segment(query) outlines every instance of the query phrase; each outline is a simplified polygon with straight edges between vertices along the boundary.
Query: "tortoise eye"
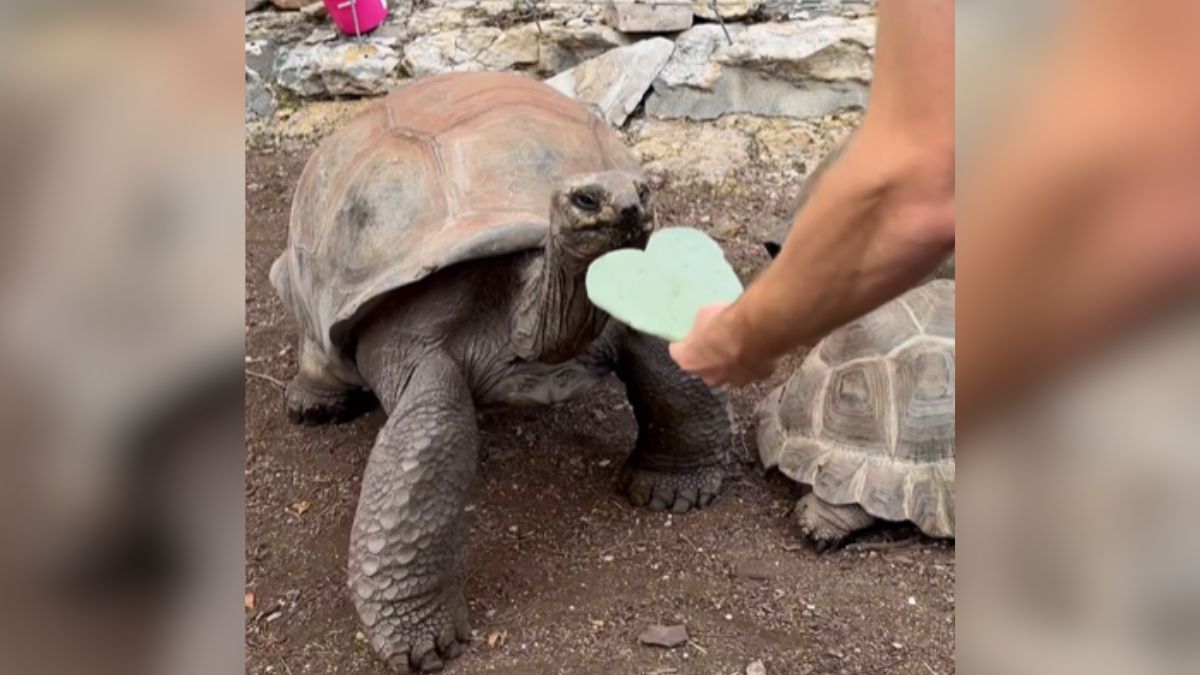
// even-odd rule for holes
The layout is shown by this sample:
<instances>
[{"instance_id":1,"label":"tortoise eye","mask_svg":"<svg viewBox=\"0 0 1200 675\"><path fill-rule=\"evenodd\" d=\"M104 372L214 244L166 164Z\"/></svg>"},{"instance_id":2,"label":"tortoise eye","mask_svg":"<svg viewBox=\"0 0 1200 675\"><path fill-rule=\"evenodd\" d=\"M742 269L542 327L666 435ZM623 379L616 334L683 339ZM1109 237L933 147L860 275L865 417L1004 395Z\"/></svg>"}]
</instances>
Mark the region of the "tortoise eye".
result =
<instances>
[{"instance_id":1,"label":"tortoise eye","mask_svg":"<svg viewBox=\"0 0 1200 675\"><path fill-rule=\"evenodd\" d=\"M584 211L593 212L600 210L600 202L595 196L583 191L572 193L571 201L574 206Z\"/></svg>"}]
</instances>

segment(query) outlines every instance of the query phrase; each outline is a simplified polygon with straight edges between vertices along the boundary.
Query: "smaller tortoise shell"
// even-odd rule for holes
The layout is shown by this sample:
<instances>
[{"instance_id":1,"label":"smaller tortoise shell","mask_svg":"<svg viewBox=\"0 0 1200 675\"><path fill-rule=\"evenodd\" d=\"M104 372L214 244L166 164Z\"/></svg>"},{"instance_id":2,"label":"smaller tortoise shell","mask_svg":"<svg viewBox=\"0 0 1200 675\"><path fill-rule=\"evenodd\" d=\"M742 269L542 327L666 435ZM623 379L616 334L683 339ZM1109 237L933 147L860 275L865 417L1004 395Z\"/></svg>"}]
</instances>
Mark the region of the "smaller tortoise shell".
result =
<instances>
[{"instance_id":1,"label":"smaller tortoise shell","mask_svg":"<svg viewBox=\"0 0 1200 675\"><path fill-rule=\"evenodd\" d=\"M777 467L792 479L812 485L818 497L835 504L859 504L870 514L886 520L911 521L931 536L954 536L954 281L936 280L918 288L830 334L809 353L793 377L769 395L759 408L758 442L761 459L768 468Z\"/></svg>"}]
</instances>

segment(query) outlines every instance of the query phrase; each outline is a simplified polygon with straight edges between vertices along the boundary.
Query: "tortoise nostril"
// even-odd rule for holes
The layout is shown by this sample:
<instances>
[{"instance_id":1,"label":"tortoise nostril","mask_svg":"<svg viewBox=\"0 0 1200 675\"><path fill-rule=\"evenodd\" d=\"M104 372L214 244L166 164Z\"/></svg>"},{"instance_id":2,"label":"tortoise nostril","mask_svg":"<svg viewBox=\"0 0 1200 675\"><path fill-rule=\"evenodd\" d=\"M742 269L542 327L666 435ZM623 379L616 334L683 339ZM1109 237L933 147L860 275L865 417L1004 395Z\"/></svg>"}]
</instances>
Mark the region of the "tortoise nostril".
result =
<instances>
[{"instance_id":1,"label":"tortoise nostril","mask_svg":"<svg viewBox=\"0 0 1200 675\"><path fill-rule=\"evenodd\" d=\"M639 205L633 204L622 206L620 213L621 219L624 221L634 221L640 219L641 209Z\"/></svg>"}]
</instances>

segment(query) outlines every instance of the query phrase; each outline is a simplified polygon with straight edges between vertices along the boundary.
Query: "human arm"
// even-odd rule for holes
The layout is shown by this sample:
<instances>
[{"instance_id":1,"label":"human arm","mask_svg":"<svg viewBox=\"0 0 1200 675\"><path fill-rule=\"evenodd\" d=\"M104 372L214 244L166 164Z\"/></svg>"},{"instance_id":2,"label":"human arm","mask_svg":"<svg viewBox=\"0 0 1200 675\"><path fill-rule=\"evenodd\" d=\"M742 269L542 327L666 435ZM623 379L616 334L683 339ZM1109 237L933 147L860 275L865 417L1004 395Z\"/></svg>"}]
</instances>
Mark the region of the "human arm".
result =
<instances>
[{"instance_id":1,"label":"human arm","mask_svg":"<svg viewBox=\"0 0 1200 675\"><path fill-rule=\"evenodd\" d=\"M1194 36L1200 28L1200 6L1193 2L1097 0L1077 3L1063 24L1066 32L1040 70L1041 75L1003 135L981 153L962 191L962 212L970 234L960 242L958 256L964 262L958 282L957 409L960 429L970 429L989 411L1038 384L1124 333L1200 280L1200 83L1194 76L1200 57Z\"/></svg>"},{"instance_id":2,"label":"human arm","mask_svg":"<svg viewBox=\"0 0 1200 675\"><path fill-rule=\"evenodd\" d=\"M875 73L865 119L836 162L829 164L798 215L777 259L735 304L702 310L686 340L671 346L671 354L682 367L704 378L710 385L741 384L769 375L776 358L799 345L811 343L829 331L897 295L928 274L952 250L954 238L954 23L952 0L883 0L879 5Z\"/></svg>"}]
</instances>

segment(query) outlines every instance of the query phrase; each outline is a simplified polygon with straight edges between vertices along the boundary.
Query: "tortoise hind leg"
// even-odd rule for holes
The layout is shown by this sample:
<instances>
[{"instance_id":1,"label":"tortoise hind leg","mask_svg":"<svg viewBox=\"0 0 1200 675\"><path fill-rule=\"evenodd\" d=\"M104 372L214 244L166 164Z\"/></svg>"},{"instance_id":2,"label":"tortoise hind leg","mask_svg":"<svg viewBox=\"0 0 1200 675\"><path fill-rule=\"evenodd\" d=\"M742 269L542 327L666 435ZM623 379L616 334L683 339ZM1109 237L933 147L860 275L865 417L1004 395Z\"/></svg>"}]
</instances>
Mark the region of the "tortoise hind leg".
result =
<instances>
[{"instance_id":1,"label":"tortoise hind leg","mask_svg":"<svg viewBox=\"0 0 1200 675\"><path fill-rule=\"evenodd\" d=\"M821 499L814 493L810 492L800 499L795 512L803 536L812 541L817 551L822 552L837 547L850 535L871 525L877 520L857 504L835 505Z\"/></svg>"},{"instance_id":2,"label":"tortoise hind leg","mask_svg":"<svg viewBox=\"0 0 1200 675\"><path fill-rule=\"evenodd\" d=\"M289 420L296 424L317 425L350 421L361 415L371 408L373 397L365 390L346 383L336 376L327 356L308 340L303 339L299 355L299 371L287 386L285 395Z\"/></svg>"}]
</instances>

